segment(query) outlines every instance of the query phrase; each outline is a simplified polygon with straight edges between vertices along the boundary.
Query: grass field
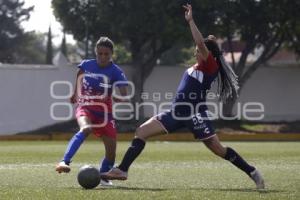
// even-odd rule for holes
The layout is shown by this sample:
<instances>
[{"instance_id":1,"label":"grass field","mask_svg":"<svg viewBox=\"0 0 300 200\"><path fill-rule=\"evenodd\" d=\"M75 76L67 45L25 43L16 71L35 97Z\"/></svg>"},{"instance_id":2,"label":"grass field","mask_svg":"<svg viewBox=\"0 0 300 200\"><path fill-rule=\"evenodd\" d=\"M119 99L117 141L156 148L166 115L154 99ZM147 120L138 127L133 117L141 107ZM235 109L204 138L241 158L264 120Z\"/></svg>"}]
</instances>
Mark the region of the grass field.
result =
<instances>
[{"instance_id":1,"label":"grass field","mask_svg":"<svg viewBox=\"0 0 300 200\"><path fill-rule=\"evenodd\" d=\"M95 141L86 141L72 162L72 170L70 174L57 174L54 170L54 166L64 152L67 141L31 142L9 142L1 141L0 146L0 199L101 199L114 199L118 200L147 199L218 199L222 200L245 199L278 199L282 200L293 199L300 199L300 142L224 142L225 145L233 147L251 163L257 166L264 175L268 189L262 192L256 192L254 184L246 175L228 162L216 157L206 149L202 143L192 142L148 142L143 153L133 165L130 171L128 180L124 182L114 181L115 187L111 188L104 188L98 187L92 190L84 190L78 184L76 178L79 167L85 164L90 164L97 166L100 159L103 155L103 144ZM120 142L118 147L117 162L119 162L130 142Z\"/></svg>"}]
</instances>

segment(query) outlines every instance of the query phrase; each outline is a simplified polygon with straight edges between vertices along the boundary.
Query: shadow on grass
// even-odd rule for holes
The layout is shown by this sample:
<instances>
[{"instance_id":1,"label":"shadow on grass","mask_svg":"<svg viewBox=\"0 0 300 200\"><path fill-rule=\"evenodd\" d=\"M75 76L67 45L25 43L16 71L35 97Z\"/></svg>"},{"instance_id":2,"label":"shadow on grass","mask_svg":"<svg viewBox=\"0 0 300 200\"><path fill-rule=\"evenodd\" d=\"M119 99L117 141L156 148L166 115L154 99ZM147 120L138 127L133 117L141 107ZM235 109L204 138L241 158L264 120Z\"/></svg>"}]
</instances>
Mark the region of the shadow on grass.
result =
<instances>
[{"instance_id":1,"label":"shadow on grass","mask_svg":"<svg viewBox=\"0 0 300 200\"><path fill-rule=\"evenodd\" d=\"M109 187L105 187L105 186L103 187L98 187L94 189L99 190L120 190L135 191L153 191L157 192L162 191L167 191L172 189L166 188L147 188L133 187L117 186Z\"/></svg>"},{"instance_id":2,"label":"shadow on grass","mask_svg":"<svg viewBox=\"0 0 300 200\"><path fill-rule=\"evenodd\" d=\"M223 192L221 191L228 192L252 192L264 194L275 193L283 193L288 191L280 190L274 190L268 189L260 190L249 188L152 188L134 187L116 186L112 187L98 187L94 189L97 190L118 190L137 191L153 191L157 192L164 191L170 191L174 190L178 191L180 190L184 191L191 190L203 190L203 191L207 190L218 191Z\"/></svg>"},{"instance_id":3,"label":"shadow on grass","mask_svg":"<svg viewBox=\"0 0 300 200\"><path fill-rule=\"evenodd\" d=\"M119 190L136 191L157 191L155 192L164 191L173 190L173 188L145 188L133 187L117 186L97 186L96 188L90 189L85 189L81 187L67 187L67 189L74 190L81 190L90 191L113 190Z\"/></svg>"},{"instance_id":4,"label":"shadow on grass","mask_svg":"<svg viewBox=\"0 0 300 200\"><path fill-rule=\"evenodd\" d=\"M280 190L276 190L266 189L260 190L249 188L202 188L204 191L205 189L208 190L222 191L231 192L254 192L263 193L261 194L266 193L281 193L286 192L288 191Z\"/></svg>"}]
</instances>

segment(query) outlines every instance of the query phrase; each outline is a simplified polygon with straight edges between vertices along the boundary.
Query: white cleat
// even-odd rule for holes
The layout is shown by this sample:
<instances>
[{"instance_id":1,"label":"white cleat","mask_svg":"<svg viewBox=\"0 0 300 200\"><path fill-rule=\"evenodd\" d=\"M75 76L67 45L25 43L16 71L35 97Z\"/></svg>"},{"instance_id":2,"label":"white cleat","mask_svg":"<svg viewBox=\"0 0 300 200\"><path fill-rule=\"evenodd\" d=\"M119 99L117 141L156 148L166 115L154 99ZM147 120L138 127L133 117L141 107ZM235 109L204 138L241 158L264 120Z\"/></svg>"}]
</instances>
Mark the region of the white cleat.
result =
<instances>
[{"instance_id":1,"label":"white cleat","mask_svg":"<svg viewBox=\"0 0 300 200\"><path fill-rule=\"evenodd\" d=\"M69 173L71 169L69 165L64 162L66 161L63 161L59 162L56 166L56 171L59 173Z\"/></svg>"},{"instance_id":2,"label":"white cleat","mask_svg":"<svg viewBox=\"0 0 300 200\"><path fill-rule=\"evenodd\" d=\"M110 187L108 186L113 186L113 185L112 181L104 179L101 179L100 181L100 185L103 186Z\"/></svg>"},{"instance_id":3,"label":"white cleat","mask_svg":"<svg viewBox=\"0 0 300 200\"><path fill-rule=\"evenodd\" d=\"M251 179L255 182L257 190L258 189L265 189L265 185L264 180L260 172L256 169L254 171L250 173L251 175Z\"/></svg>"}]
</instances>

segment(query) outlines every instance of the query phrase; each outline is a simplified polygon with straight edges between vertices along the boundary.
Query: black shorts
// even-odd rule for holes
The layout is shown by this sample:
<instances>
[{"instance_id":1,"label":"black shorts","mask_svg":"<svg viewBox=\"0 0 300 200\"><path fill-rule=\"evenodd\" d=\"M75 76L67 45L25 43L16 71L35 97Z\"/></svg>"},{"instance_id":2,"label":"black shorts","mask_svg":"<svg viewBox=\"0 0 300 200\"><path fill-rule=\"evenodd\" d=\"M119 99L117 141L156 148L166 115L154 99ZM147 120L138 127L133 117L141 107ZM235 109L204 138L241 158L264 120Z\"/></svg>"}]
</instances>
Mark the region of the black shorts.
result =
<instances>
[{"instance_id":1,"label":"black shorts","mask_svg":"<svg viewBox=\"0 0 300 200\"><path fill-rule=\"evenodd\" d=\"M205 140L215 135L215 133L211 125L211 121L208 118L207 113L206 111L198 113L194 115L187 117L179 117L171 110L166 112L161 113L154 117L154 118L160 122L168 134L169 133L173 132L181 128L188 128L194 135L195 139L204 140Z\"/></svg>"}]
</instances>

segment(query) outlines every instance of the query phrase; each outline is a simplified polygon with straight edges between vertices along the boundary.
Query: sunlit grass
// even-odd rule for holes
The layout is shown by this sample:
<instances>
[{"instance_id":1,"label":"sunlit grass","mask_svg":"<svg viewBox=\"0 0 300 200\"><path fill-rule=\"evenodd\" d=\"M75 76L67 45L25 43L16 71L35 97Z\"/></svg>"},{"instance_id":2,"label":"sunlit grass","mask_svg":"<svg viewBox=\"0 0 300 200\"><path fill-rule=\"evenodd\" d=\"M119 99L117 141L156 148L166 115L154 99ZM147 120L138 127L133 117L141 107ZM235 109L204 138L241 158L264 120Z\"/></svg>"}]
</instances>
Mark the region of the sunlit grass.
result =
<instances>
[{"instance_id":1,"label":"sunlit grass","mask_svg":"<svg viewBox=\"0 0 300 200\"><path fill-rule=\"evenodd\" d=\"M300 199L300 142L236 142L224 144L232 147L245 157L245 159L259 168L265 176L268 189L262 192L256 191L254 184L246 175L228 162L217 157L207 150L202 143L194 142L148 142L142 154L132 166L129 172L129 179L124 182L114 181L115 187L111 188L98 187L92 190L84 190L78 185L76 178L79 167L85 164L90 164L97 166L104 153L102 142L86 141L72 162L72 170L70 174L55 174L54 166L65 150L67 142L0 142L0 199L131 199L226 199ZM118 142L117 163L122 158L130 142Z\"/></svg>"}]
</instances>

